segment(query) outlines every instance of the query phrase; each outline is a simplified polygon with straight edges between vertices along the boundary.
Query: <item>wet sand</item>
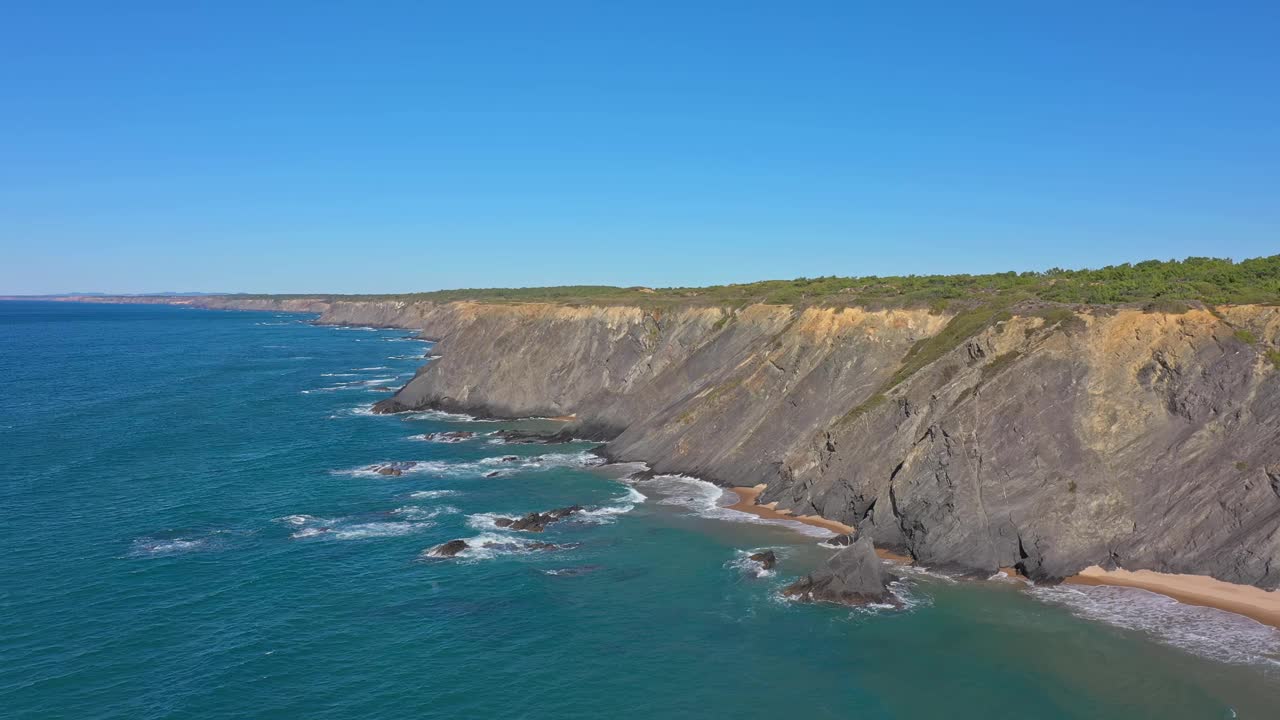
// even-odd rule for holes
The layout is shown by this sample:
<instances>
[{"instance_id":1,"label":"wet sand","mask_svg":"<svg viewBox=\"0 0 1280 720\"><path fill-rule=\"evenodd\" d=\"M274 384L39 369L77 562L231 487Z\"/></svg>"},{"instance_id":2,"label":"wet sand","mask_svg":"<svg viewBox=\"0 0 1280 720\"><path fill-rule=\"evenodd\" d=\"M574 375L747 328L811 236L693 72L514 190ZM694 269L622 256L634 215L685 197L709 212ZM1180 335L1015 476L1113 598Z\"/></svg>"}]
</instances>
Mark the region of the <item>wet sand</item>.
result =
<instances>
[{"instance_id":1,"label":"wet sand","mask_svg":"<svg viewBox=\"0 0 1280 720\"><path fill-rule=\"evenodd\" d=\"M1092 585L1110 585L1138 588L1165 595L1186 604L1216 608L1248 617L1280 629L1280 591L1267 591L1251 586L1228 583L1205 576L1160 573L1146 570L1130 571L1120 569L1109 571L1097 566L1093 566L1064 581L1069 584Z\"/></svg>"}]
</instances>

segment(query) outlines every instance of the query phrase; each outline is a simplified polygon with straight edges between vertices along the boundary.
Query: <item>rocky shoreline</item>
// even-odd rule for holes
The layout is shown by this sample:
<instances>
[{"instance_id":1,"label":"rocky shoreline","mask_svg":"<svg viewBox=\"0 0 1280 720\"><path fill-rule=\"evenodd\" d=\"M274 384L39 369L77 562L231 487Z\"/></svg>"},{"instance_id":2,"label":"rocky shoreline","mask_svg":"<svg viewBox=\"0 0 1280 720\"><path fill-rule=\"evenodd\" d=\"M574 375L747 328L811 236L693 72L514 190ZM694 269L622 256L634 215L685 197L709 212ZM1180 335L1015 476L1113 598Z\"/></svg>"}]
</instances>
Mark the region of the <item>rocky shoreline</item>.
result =
<instances>
[{"instance_id":1,"label":"rocky shoreline","mask_svg":"<svg viewBox=\"0 0 1280 720\"><path fill-rule=\"evenodd\" d=\"M1280 341L1280 307L1228 306L1175 313L1113 308L1015 309L966 335L949 339L958 317L929 311L771 306L672 309L448 303L277 301L200 297L185 304L213 308L320 312L319 323L409 328L440 339L438 358L392 396L376 405L377 413L432 409L490 417L576 416L566 435L608 441L601 452L612 461L648 461L656 472L692 474L723 485L762 486L760 502L792 516L815 516L857 529L877 545L931 567L988 575L1010 567L1037 581L1059 581L1092 566L1204 576L1270 590L1280 585L1280 374L1266 356Z\"/></svg>"}]
</instances>

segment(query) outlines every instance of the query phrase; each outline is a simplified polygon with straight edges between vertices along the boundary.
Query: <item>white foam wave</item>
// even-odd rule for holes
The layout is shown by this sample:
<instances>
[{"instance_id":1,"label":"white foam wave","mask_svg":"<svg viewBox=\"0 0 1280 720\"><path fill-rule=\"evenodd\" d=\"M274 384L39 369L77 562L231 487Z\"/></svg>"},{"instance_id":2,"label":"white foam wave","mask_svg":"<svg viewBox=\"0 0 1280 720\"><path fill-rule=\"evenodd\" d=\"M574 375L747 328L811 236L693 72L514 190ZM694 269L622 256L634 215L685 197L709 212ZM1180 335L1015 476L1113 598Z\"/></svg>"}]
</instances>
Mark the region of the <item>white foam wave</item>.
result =
<instances>
[{"instance_id":1,"label":"white foam wave","mask_svg":"<svg viewBox=\"0 0 1280 720\"><path fill-rule=\"evenodd\" d=\"M445 422L488 422L492 420L481 419L464 413L454 413L436 410L428 410L404 415L402 419L405 421L414 421L421 420Z\"/></svg>"},{"instance_id":2,"label":"white foam wave","mask_svg":"<svg viewBox=\"0 0 1280 720\"><path fill-rule=\"evenodd\" d=\"M1027 592L1043 601L1064 606L1077 616L1142 633L1161 642L1219 662L1275 667L1280 664L1280 631L1243 616L1217 609L1184 604L1166 596L1135 588L1108 586L1081 586L1061 585L1056 587L1036 586Z\"/></svg>"},{"instance_id":3,"label":"white foam wave","mask_svg":"<svg viewBox=\"0 0 1280 720\"><path fill-rule=\"evenodd\" d=\"M700 517L729 521L783 526L814 537L828 537L833 534L830 530L792 520L766 518L727 507L737 502L737 494L726 491L710 482L686 475L661 475L635 482L643 487L653 488L664 495L657 504L685 507Z\"/></svg>"},{"instance_id":4,"label":"white foam wave","mask_svg":"<svg viewBox=\"0 0 1280 720\"><path fill-rule=\"evenodd\" d=\"M511 517L508 515L503 515L495 513L475 513L467 516L466 521L466 525L472 529L486 531L495 531L499 529L495 522L498 517Z\"/></svg>"},{"instance_id":5,"label":"white foam wave","mask_svg":"<svg viewBox=\"0 0 1280 720\"><path fill-rule=\"evenodd\" d=\"M426 520L435 518L445 514L452 514L460 512L457 508L452 506L426 507L416 506L403 506L392 511L393 514L412 520Z\"/></svg>"},{"instance_id":6,"label":"white foam wave","mask_svg":"<svg viewBox=\"0 0 1280 720\"><path fill-rule=\"evenodd\" d=\"M361 539L377 537L387 537L407 535L432 526L432 523L416 522L372 522L347 526L333 530L333 536L340 540Z\"/></svg>"},{"instance_id":7,"label":"white foam wave","mask_svg":"<svg viewBox=\"0 0 1280 720\"><path fill-rule=\"evenodd\" d=\"M330 524L338 521L327 519L305 514L296 514L275 518L275 521L294 526L312 525L321 524Z\"/></svg>"},{"instance_id":8,"label":"white foam wave","mask_svg":"<svg viewBox=\"0 0 1280 720\"><path fill-rule=\"evenodd\" d=\"M409 493L408 497L414 499L435 499L443 497L455 496L459 494L456 490L428 490L426 491L418 491Z\"/></svg>"},{"instance_id":9,"label":"white foam wave","mask_svg":"<svg viewBox=\"0 0 1280 720\"><path fill-rule=\"evenodd\" d=\"M347 408L328 416L329 419L339 419L349 417L387 417L373 412L373 404L359 405L351 408Z\"/></svg>"},{"instance_id":10,"label":"white foam wave","mask_svg":"<svg viewBox=\"0 0 1280 720\"><path fill-rule=\"evenodd\" d=\"M154 556L180 554L208 549L210 545L210 538L177 538L159 539L148 537L134 539L133 546L133 554L139 556Z\"/></svg>"},{"instance_id":11,"label":"white foam wave","mask_svg":"<svg viewBox=\"0 0 1280 720\"><path fill-rule=\"evenodd\" d=\"M454 557L459 559L472 561L490 559L506 555L519 555L537 552L547 552L545 548L538 547L539 541L493 532L483 532L477 536L463 539L469 547L457 553ZM422 553L422 557L440 557L433 554L431 548Z\"/></svg>"},{"instance_id":12,"label":"white foam wave","mask_svg":"<svg viewBox=\"0 0 1280 720\"><path fill-rule=\"evenodd\" d=\"M371 366L369 367L362 367L352 369L358 371L379 371L390 370L391 368L387 366Z\"/></svg>"},{"instance_id":13,"label":"white foam wave","mask_svg":"<svg viewBox=\"0 0 1280 720\"><path fill-rule=\"evenodd\" d=\"M404 506L386 514L401 517L405 520L372 519L373 515L333 518L325 518L304 514L287 515L274 520L297 529L290 535L294 539L322 538L337 540L350 540L407 535L434 526L428 519L450 512L456 512L456 508L419 508L415 506Z\"/></svg>"},{"instance_id":14,"label":"white foam wave","mask_svg":"<svg viewBox=\"0 0 1280 720\"><path fill-rule=\"evenodd\" d=\"M331 471L335 474L342 474L360 477L381 478L398 477L407 475L428 474L441 477L463 477L487 474L496 470L532 471L566 467L589 467L603 463L604 459L587 452L573 453L556 453L534 456L510 456L490 457L471 462L429 461L414 461L378 463L353 469ZM382 475L377 469L394 465L402 475Z\"/></svg>"},{"instance_id":15,"label":"white foam wave","mask_svg":"<svg viewBox=\"0 0 1280 720\"><path fill-rule=\"evenodd\" d=\"M752 555L769 550L773 550L775 554L781 556L780 552L773 548L754 548L746 550L735 550L735 557L726 563L726 567L736 570L746 575L757 578L773 577L776 573L773 569L765 569L762 563L751 559Z\"/></svg>"},{"instance_id":16,"label":"white foam wave","mask_svg":"<svg viewBox=\"0 0 1280 720\"><path fill-rule=\"evenodd\" d=\"M613 501L618 504L583 510L575 514L570 518L596 524L604 524L613 522L619 516L631 512L637 504L644 503L648 497L633 488L628 487L626 493Z\"/></svg>"}]
</instances>

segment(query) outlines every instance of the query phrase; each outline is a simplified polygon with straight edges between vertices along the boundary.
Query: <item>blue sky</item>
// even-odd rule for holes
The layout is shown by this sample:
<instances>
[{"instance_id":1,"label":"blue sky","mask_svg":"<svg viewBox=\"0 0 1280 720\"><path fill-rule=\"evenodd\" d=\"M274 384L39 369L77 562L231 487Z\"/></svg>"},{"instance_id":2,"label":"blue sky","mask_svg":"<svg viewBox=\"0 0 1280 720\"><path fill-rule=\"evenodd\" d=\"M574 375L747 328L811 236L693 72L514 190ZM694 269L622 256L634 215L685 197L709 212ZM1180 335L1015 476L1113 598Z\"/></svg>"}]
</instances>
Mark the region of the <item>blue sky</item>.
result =
<instances>
[{"instance_id":1,"label":"blue sky","mask_svg":"<svg viewBox=\"0 0 1280 720\"><path fill-rule=\"evenodd\" d=\"M1280 4L1272 2L882 3L837 2L569 3L547 2L6 3L0 30L0 293L107 291L395 292L460 287L564 284L687 285L802 276L966 272L1096 266L1141 259L1209 255L1241 258L1280 252L1280 43Z\"/></svg>"}]
</instances>

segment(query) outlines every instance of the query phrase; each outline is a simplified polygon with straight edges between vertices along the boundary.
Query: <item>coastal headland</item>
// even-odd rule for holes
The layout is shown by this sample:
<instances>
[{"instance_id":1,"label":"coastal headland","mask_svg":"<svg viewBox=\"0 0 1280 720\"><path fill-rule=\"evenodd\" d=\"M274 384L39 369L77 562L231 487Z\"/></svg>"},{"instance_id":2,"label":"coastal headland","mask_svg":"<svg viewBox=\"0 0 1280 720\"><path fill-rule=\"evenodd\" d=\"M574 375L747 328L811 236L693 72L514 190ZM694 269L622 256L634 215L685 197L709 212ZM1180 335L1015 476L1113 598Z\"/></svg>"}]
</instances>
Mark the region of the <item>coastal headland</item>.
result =
<instances>
[{"instance_id":1,"label":"coastal headland","mask_svg":"<svg viewBox=\"0 0 1280 720\"><path fill-rule=\"evenodd\" d=\"M570 435L604 441L600 452L616 462L645 461L655 472L689 474L738 490L740 511L783 517L870 537L881 552L929 567L980 576L1011 569L1035 582L1098 582L1147 588L1187 602L1223 607L1276 626L1280 614L1280 422L1280 260L1279 256L1251 261L1249 282L1204 288L1199 297L1078 301L1114 287L1089 276L964 276L959 299L927 299L917 278L872 298L871 290L895 279L840 286L832 278L695 291L580 288L450 292L401 297L249 296L67 298L95 302L151 302L199 307L319 313L319 323L407 328L436 341L432 361L374 411L385 413L432 409L495 417L565 417Z\"/></svg>"}]
</instances>

